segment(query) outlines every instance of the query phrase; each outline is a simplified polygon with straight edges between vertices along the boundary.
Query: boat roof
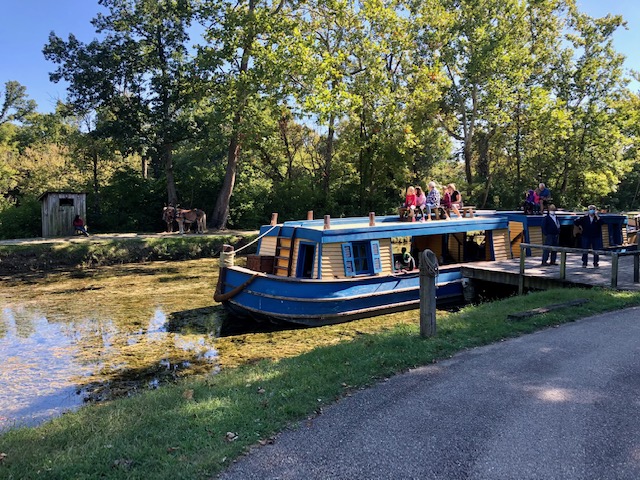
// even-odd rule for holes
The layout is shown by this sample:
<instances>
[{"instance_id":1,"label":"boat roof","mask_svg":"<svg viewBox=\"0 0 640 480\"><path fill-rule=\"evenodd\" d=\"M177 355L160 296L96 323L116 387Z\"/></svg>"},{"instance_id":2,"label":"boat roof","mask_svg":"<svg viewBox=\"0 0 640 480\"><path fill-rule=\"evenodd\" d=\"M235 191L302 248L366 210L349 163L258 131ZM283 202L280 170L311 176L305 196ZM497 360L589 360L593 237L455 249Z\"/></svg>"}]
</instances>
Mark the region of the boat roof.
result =
<instances>
[{"instance_id":1,"label":"boat roof","mask_svg":"<svg viewBox=\"0 0 640 480\"><path fill-rule=\"evenodd\" d=\"M296 230L296 238L311 240L321 243L330 243L363 240L371 240L409 236L416 236L501 229L505 229L509 226L507 216L493 215L478 215L473 218L453 218L449 220L435 220L424 222L413 222L401 221L397 215L375 217L375 224L370 226L368 217L330 218L330 229L324 229L324 219L312 220L288 221L274 226L266 225L260 228L261 235L291 237Z\"/></svg>"},{"instance_id":2,"label":"boat roof","mask_svg":"<svg viewBox=\"0 0 640 480\"><path fill-rule=\"evenodd\" d=\"M370 240L410 236L416 236L504 229L508 228L509 221L520 221L526 226L540 226L545 215L526 215L521 211L476 210L474 218L453 217L449 220L434 220L426 222L413 222L401 221L398 215L376 216L374 225L369 226L369 217L330 218L330 229L324 229L324 219L286 221L275 226L265 225L261 227L260 234L269 237L273 236L292 237L295 231L295 237L322 243L330 243L363 240ZM576 217L586 212L557 211L560 224L571 225ZM627 216L622 214L602 214L603 222L610 224L627 224Z\"/></svg>"}]
</instances>

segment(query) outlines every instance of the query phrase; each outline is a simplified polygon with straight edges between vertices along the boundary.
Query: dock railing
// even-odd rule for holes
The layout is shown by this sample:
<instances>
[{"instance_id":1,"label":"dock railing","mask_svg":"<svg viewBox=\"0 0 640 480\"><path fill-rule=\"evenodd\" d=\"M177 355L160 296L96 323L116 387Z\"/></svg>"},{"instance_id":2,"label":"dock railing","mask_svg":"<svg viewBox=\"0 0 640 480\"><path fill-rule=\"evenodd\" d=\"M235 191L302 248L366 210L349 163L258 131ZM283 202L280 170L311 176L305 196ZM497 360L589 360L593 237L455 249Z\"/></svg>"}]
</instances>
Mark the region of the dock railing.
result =
<instances>
[{"instance_id":1,"label":"dock railing","mask_svg":"<svg viewBox=\"0 0 640 480\"><path fill-rule=\"evenodd\" d=\"M634 283L640 283L640 250L633 250L627 251L624 247L620 247L620 250L597 250L577 248L554 246L524 243L520 243L520 255L519 294L522 294L524 290L524 278L525 268L526 250L533 248L547 250L551 252L560 252L560 280L566 280L566 259L567 253L578 254L597 254L601 256L608 256L612 259L610 288L617 288L618 280L619 257L633 256L634 267L633 280Z\"/></svg>"}]
</instances>

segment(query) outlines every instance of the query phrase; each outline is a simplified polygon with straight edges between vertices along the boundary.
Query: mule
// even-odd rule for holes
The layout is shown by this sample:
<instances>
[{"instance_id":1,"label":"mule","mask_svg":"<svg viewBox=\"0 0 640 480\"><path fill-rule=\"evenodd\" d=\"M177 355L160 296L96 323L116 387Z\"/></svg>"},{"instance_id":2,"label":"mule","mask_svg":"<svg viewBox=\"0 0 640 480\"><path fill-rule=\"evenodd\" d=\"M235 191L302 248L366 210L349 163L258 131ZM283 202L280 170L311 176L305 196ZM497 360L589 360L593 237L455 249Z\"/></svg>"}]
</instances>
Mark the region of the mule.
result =
<instances>
[{"instance_id":1,"label":"mule","mask_svg":"<svg viewBox=\"0 0 640 480\"><path fill-rule=\"evenodd\" d=\"M166 206L163 208L162 219L167 224L166 231L168 233L173 233L173 223L176 218L176 208L172 206Z\"/></svg>"},{"instance_id":2,"label":"mule","mask_svg":"<svg viewBox=\"0 0 640 480\"><path fill-rule=\"evenodd\" d=\"M196 232L200 234L204 234L206 230L206 213L202 210L197 208L189 210L178 208L176 214L176 220L178 223L180 235L184 233L184 225L186 222L188 230L192 223L196 223Z\"/></svg>"}]
</instances>

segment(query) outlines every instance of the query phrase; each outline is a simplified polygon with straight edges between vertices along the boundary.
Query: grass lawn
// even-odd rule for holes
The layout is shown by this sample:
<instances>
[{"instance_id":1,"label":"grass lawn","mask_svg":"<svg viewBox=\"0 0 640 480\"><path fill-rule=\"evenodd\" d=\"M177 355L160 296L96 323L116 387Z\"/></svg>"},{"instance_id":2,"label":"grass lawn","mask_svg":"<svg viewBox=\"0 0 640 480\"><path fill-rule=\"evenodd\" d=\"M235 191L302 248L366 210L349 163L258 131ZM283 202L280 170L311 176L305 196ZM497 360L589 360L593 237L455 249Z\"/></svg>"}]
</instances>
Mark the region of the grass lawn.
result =
<instances>
[{"instance_id":1,"label":"grass lawn","mask_svg":"<svg viewBox=\"0 0 640 480\"><path fill-rule=\"evenodd\" d=\"M379 317L375 320L377 328L365 328L369 319L337 326L269 333L274 348L264 348L259 356L238 366L226 366L216 376L197 377L129 398L89 406L55 419L39 427L12 430L0 437L0 478L22 478L72 479L95 478L186 479L211 478L251 445L265 442L282 429L321 412L321 408L357 390L368 387L389 376L448 357L459 351L603 312L640 304L640 294L605 290L562 289L546 291L465 308L457 313L438 312L436 336L428 339L420 338L418 310ZM506 319L508 314L586 297L590 302L513 322ZM285 351L277 347L279 335L309 343L309 347Z\"/></svg>"}]
</instances>

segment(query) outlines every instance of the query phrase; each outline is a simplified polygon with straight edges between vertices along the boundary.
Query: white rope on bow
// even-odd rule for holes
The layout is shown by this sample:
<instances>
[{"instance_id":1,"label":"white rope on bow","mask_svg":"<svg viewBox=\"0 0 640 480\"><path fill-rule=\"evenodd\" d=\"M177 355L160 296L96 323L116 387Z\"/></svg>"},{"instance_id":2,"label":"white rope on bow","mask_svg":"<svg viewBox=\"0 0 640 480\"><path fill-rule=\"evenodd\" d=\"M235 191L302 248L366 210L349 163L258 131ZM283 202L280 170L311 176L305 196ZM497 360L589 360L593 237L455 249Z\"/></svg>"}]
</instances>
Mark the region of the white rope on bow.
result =
<instances>
[{"instance_id":1,"label":"white rope on bow","mask_svg":"<svg viewBox=\"0 0 640 480\"><path fill-rule=\"evenodd\" d=\"M236 254L246 248L253 244L265 236L278 226L279 225L274 225L268 230L249 243L240 248L233 253L237 253Z\"/></svg>"}]
</instances>

